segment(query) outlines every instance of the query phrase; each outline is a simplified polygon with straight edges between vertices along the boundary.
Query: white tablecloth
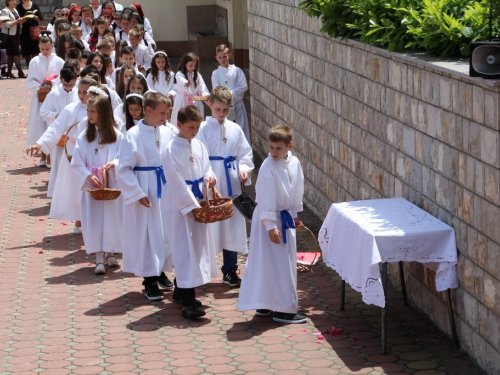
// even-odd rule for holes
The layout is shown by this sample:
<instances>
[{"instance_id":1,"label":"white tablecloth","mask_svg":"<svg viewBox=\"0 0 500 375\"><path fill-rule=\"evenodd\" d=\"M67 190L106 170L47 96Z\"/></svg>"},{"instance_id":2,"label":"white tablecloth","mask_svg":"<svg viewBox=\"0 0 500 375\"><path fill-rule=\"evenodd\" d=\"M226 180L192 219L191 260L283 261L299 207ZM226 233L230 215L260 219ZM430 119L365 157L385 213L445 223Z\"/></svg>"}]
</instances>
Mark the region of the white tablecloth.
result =
<instances>
[{"instance_id":1,"label":"white tablecloth","mask_svg":"<svg viewBox=\"0 0 500 375\"><path fill-rule=\"evenodd\" d=\"M436 271L436 290L441 291L458 286L457 269L457 250L454 229L403 198L369 200L340 203L332 205L319 233L319 241L325 263L336 271L355 290L362 293L363 302L381 307L385 307L385 298L381 280L379 262L417 261Z\"/></svg>"}]
</instances>

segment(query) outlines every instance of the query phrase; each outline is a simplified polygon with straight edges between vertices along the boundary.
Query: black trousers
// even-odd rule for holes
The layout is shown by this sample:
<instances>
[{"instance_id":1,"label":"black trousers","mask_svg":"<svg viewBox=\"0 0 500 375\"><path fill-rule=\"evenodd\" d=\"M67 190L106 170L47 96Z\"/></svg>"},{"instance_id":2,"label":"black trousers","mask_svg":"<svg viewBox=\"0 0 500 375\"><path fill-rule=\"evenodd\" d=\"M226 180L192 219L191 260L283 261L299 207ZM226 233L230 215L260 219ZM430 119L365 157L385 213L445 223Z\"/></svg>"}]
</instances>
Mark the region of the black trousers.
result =
<instances>
[{"instance_id":1,"label":"black trousers","mask_svg":"<svg viewBox=\"0 0 500 375\"><path fill-rule=\"evenodd\" d=\"M194 303L195 301L195 288L182 288L178 287L176 282L176 278L174 278L174 284L175 288L173 294L180 300L181 300L183 306L188 306Z\"/></svg>"}]
</instances>

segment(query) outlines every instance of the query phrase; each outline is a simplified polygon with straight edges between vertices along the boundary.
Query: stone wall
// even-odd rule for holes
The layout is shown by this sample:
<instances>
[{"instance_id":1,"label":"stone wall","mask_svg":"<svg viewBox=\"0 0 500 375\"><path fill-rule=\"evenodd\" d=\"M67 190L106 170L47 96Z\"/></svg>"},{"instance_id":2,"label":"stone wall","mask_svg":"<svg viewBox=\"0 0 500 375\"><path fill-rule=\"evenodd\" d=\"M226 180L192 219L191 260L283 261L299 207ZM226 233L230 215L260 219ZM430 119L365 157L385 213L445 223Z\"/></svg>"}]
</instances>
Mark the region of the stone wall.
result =
<instances>
[{"instance_id":1,"label":"stone wall","mask_svg":"<svg viewBox=\"0 0 500 375\"><path fill-rule=\"evenodd\" d=\"M477 79L404 56L350 41L332 39L320 33L321 22L298 10L297 0L251 0L249 4L250 69L252 102L252 135L255 147L263 155L267 153L266 134L271 124L282 123L292 126L295 136L295 153L302 162L306 178L305 201L319 216L324 217L332 202L402 196L454 227L459 251L459 288L452 293L461 347L469 353L491 374L500 374L500 223L499 88L494 82ZM434 274L417 264L405 264L407 283L412 303L429 315L441 329L450 333L444 294L434 290Z\"/></svg>"},{"instance_id":2,"label":"stone wall","mask_svg":"<svg viewBox=\"0 0 500 375\"><path fill-rule=\"evenodd\" d=\"M62 7L63 5L63 0L35 0L34 2L38 3L38 4L43 15L45 22L43 23L49 23L53 16L53 12L56 7ZM64 5L68 6L69 2L68 2L64 2Z\"/></svg>"}]
</instances>

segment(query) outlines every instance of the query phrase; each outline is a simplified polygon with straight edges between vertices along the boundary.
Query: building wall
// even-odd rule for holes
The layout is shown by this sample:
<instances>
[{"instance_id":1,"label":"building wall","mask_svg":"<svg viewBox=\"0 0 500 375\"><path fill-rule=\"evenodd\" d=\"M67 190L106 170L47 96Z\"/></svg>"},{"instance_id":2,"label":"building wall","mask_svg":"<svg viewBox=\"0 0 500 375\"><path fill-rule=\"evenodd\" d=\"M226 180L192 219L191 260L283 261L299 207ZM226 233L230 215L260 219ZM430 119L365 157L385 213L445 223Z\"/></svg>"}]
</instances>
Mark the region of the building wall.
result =
<instances>
[{"instance_id":1,"label":"building wall","mask_svg":"<svg viewBox=\"0 0 500 375\"><path fill-rule=\"evenodd\" d=\"M454 227L459 251L459 288L452 293L461 347L477 360L490 374L500 374L500 204L499 85L495 82L476 79L400 55L352 41L332 39L320 33L321 21L298 10L298 0L251 0L249 4L249 28L252 123L253 146L263 155L267 154L266 134L272 124L285 123L294 129L294 152L301 161L306 177L305 201L321 218L325 216L332 202L389 197L404 197ZM451 333L444 294L435 292L435 274L418 264L405 264L408 290L412 303L429 315L442 330ZM397 276L397 268L391 267L392 276Z\"/></svg>"}]
</instances>

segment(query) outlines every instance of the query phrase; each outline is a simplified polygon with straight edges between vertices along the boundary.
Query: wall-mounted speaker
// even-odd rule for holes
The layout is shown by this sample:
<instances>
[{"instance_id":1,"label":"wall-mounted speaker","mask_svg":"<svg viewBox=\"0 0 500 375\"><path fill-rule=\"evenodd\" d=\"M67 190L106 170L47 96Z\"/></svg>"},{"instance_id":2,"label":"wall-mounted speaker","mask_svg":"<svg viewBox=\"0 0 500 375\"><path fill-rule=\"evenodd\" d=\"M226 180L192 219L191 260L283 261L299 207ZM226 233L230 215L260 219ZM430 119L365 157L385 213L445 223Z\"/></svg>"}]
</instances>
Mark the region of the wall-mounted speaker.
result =
<instances>
[{"instance_id":1,"label":"wall-mounted speaker","mask_svg":"<svg viewBox=\"0 0 500 375\"><path fill-rule=\"evenodd\" d=\"M470 59L469 63L470 67L470 77L480 77L490 79L500 79L500 41L496 40L491 41L484 41L472 43L470 46Z\"/></svg>"}]
</instances>

